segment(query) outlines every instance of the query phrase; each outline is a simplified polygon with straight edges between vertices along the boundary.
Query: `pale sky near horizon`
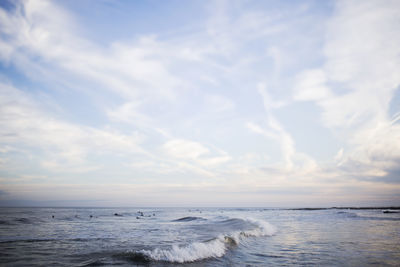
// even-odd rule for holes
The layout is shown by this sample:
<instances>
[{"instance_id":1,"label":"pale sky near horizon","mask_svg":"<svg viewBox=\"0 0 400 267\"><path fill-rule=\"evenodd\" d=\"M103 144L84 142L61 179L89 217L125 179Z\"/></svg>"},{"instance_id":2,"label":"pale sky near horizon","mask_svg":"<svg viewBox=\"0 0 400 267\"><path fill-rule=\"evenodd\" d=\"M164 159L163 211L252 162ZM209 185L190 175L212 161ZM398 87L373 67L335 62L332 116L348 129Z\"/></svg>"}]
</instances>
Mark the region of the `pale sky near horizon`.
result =
<instances>
[{"instance_id":1,"label":"pale sky near horizon","mask_svg":"<svg viewBox=\"0 0 400 267\"><path fill-rule=\"evenodd\" d=\"M262 206L266 207L400 205L400 0L357 1L172 1L88 1L7 1L0 1L0 205L91 206Z\"/></svg>"}]
</instances>

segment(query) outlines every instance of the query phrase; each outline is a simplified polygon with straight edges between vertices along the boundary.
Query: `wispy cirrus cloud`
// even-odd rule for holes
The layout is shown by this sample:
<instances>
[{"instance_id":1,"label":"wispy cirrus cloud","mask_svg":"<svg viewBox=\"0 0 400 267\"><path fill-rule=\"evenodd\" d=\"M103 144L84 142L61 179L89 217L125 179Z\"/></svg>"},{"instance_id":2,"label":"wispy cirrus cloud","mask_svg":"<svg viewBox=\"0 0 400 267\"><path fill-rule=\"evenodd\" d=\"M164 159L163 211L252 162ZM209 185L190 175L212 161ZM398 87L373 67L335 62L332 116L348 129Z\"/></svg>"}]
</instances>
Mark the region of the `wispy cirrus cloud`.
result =
<instances>
[{"instance_id":1,"label":"wispy cirrus cloud","mask_svg":"<svg viewBox=\"0 0 400 267\"><path fill-rule=\"evenodd\" d=\"M97 129L89 127L61 121L48 114L36 103L22 92L9 84L0 83L0 97L1 105L0 109L1 135L1 144L9 148L4 153L21 150L32 153L39 153L43 155L39 163L46 167L62 168L64 171L68 171L69 166L77 167L87 164L87 159L90 154L115 153L131 153L145 155L147 152L140 146L143 137L136 133L129 135L125 135L108 129Z\"/></svg>"},{"instance_id":2,"label":"wispy cirrus cloud","mask_svg":"<svg viewBox=\"0 0 400 267\"><path fill-rule=\"evenodd\" d=\"M386 169L398 165L397 140L399 136L399 127L388 112L391 100L399 88L400 84L399 67L400 49L392 43L399 39L400 33L397 26L400 9L396 2L388 1L386 6L374 1L362 2L338 2L334 17L328 24L327 36L324 48L325 64L319 69L303 71L299 77L299 82L295 90L295 99L302 101L313 101L322 109L321 118L323 124L333 130L336 134L341 135L346 147L341 153L338 165L349 173L361 179L370 175L384 178L387 174Z\"/></svg>"},{"instance_id":3,"label":"wispy cirrus cloud","mask_svg":"<svg viewBox=\"0 0 400 267\"><path fill-rule=\"evenodd\" d=\"M111 40L92 39L83 23L79 9L73 10L61 2L39 1L20 1L0 9L0 60L3 80L0 85L0 177L10 182L1 187L22 199L23 192L39 198L41 190L53 198L49 188L55 183L66 185L66 200L78 197L83 193L74 187L78 184L107 184L121 190L121 184L129 184L124 201L129 201L129 191L144 190L135 201L153 203L148 196L168 196L168 189L184 198L197 189L211 195L219 192L228 199L218 198L220 202L236 199L239 194L246 203L287 203L276 192L293 192L298 188L310 193L310 198L303 197L304 203L325 199L323 195L351 202L347 189L353 188L355 202L371 203L374 199L388 203L391 197L383 198L382 191L389 190L393 200L400 189L396 184L400 156L398 110L392 101L399 92L400 81L399 18L400 7L396 1L362 1L309 2L289 4L281 3L208 1L201 4L197 14L178 27L174 23L168 32L153 27L150 31L112 22L122 29L124 38ZM304 126L315 136L330 135L324 139L302 136ZM26 177L45 177L32 187ZM133 8L136 3L120 3L114 8ZM193 197L193 203L199 203L200 193ZM108 199L117 198L117 194L106 194ZM312 146L316 148L312 156L307 148ZM303 126L296 121L311 121ZM98 17L87 16L87 22Z\"/></svg>"}]
</instances>

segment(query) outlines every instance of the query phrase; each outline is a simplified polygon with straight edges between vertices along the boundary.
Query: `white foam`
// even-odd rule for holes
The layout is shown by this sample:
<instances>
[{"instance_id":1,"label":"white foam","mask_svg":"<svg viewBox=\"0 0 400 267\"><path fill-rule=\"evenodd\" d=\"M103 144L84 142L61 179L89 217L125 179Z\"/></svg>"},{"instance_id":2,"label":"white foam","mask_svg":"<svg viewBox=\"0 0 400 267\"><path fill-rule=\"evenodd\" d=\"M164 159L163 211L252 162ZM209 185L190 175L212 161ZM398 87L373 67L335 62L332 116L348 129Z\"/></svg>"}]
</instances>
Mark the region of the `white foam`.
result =
<instances>
[{"instance_id":1,"label":"white foam","mask_svg":"<svg viewBox=\"0 0 400 267\"><path fill-rule=\"evenodd\" d=\"M185 246L178 246L174 245L171 249L161 249L157 248L153 250L141 250L140 253L157 261L178 262L176 263L192 262L208 258L223 257L230 245L238 245L242 239L252 236L255 237L272 235L276 233L276 228L267 222L250 218L244 219L245 220L257 226L255 229L244 231L238 231L225 235L221 235L211 241L205 242L195 242Z\"/></svg>"},{"instance_id":2,"label":"white foam","mask_svg":"<svg viewBox=\"0 0 400 267\"><path fill-rule=\"evenodd\" d=\"M192 243L186 246L179 247L175 245L170 249L164 250L157 248L151 251L146 250L142 250L139 252L155 260L160 261L176 262L180 263L187 262L191 262L203 259L215 257L222 257L225 253L227 248L225 244L224 239L218 238L211 241L205 243L197 242Z\"/></svg>"},{"instance_id":3,"label":"white foam","mask_svg":"<svg viewBox=\"0 0 400 267\"><path fill-rule=\"evenodd\" d=\"M259 233L258 234L254 233L255 236L270 236L274 235L277 231L276 227L265 221L258 219L251 218L247 218L243 220L246 220L258 226L258 228L250 231L259 231Z\"/></svg>"}]
</instances>

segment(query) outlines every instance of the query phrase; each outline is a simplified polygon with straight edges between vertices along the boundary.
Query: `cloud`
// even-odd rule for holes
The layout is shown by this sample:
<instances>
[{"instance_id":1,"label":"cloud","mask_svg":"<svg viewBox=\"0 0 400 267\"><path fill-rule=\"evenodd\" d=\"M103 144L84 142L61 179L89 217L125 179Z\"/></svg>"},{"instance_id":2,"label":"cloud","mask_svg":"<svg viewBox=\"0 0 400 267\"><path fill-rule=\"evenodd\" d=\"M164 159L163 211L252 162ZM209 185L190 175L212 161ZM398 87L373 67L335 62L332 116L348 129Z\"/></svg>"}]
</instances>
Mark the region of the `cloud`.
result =
<instances>
[{"instance_id":1,"label":"cloud","mask_svg":"<svg viewBox=\"0 0 400 267\"><path fill-rule=\"evenodd\" d=\"M323 99L329 99L332 95L329 88L326 85L326 81L325 72L320 69L316 69L314 70L308 70L304 71L297 75L295 83L294 94L294 99L301 101L317 101Z\"/></svg>"},{"instance_id":2,"label":"cloud","mask_svg":"<svg viewBox=\"0 0 400 267\"><path fill-rule=\"evenodd\" d=\"M170 162L171 163L179 168L190 169L194 171L194 172L206 174L208 176L215 177L217 173L217 169L214 169L219 165L223 164L231 160L231 156L227 153L223 151L216 149L211 150L200 143L188 140L178 139L172 139L167 142L163 145L163 149L166 154L171 157ZM211 171L205 171L207 170L213 170Z\"/></svg>"},{"instance_id":3,"label":"cloud","mask_svg":"<svg viewBox=\"0 0 400 267\"><path fill-rule=\"evenodd\" d=\"M6 38L1 42L1 46L7 46L1 56L14 64L20 69L37 79L52 77L61 83L70 84L71 76L76 83L81 84L85 82L95 83L98 89L108 90L129 98L134 98L140 96L145 97L150 93L170 98L174 95L172 87L176 87L179 81L167 71L166 66L159 56L161 47L155 42L153 37L144 37L128 45L117 42L105 49L75 34L79 31L73 21L72 16L52 2L42 0L38 1L27 1L18 3L14 11L8 12L1 10L0 22L3 26L1 32Z\"/></svg>"},{"instance_id":4,"label":"cloud","mask_svg":"<svg viewBox=\"0 0 400 267\"><path fill-rule=\"evenodd\" d=\"M349 1L338 2L338 7L335 18L331 21L325 48L326 63L324 68L325 74L330 82L340 83L348 91L341 95L319 103L324 109L324 118L328 126L346 125L351 126L361 123L362 125L371 123L375 124L380 121L387 119L387 109L396 89L400 84L399 70L400 66L399 58L400 54L400 48L393 44L400 41L400 32L397 26L399 19L400 9L397 1L387 1L384 6L378 1L365 1L361 3Z\"/></svg>"},{"instance_id":5,"label":"cloud","mask_svg":"<svg viewBox=\"0 0 400 267\"><path fill-rule=\"evenodd\" d=\"M110 155L124 155L129 158L136 154L146 157L145 165L166 166L163 170L177 170L177 166L210 176L210 172L204 170L203 166L215 166L230 160L228 155L212 154L207 157L197 158L209 151L202 144L177 138L164 144L163 149L170 157L167 162L157 155L157 150L152 153L140 147L147 134L159 142L166 138L174 138L159 122L159 115L151 116L146 114L148 108L156 106L165 108L176 103L174 99L182 83L180 75L173 74L173 65L181 65L188 60L181 52L183 48L198 49L198 45L192 39L177 46L176 41L168 42L158 41L156 36L143 36L135 40L124 42L114 42L105 48L79 36L79 31L72 16L52 2L46 1L27 1L16 4L16 9L8 12L1 10L2 33L7 37L1 40L14 49L3 56L28 75L35 76L48 82L54 79L79 96L82 90L107 90L124 98L124 103L107 105L104 112L112 122L123 123L137 129L127 132L126 128L121 132L113 125L107 125L102 128L79 125L61 120L49 115L20 90L9 87L3 87L5 96L11 92L17 94L12 105L3 106L4 114L3 120L4 130L12 133L4 142L14 143L19 141L45 153L41 160L41 166L47 169L71 172L86 172L94 170L100 165L94 158ZM234 108L233 102L226 97L215 94L208 94L205 98L205 109L209 112L223 112ZM21 101L26 101L29 105L24 105ZM189 159L191 163L180 160ZM39 125L33 122L40 121Z\"/></svg>"},{"instance_id":6,"label":"cloud","mask_svg":"<svg viewBox=\"0 0 400 267\"><path fill-rule=\"evenodd\" d=\"M297 79L294 88L294 100L299 101L314 101L322 110L321 118L324 125L336 133L346 145L336 157L343 176L347 175L361 179L372 176L383 179L387 169L398 166L398 149L399 129L398 125L391 123L391 119L388 114L389 103L400 84L400 47L391 44L400 41L400 31L396 26L399 22L400 7L396 1L387 1L384 6L380 1L337 1L333 18L328 22L324 52L325 61L322 68L306 70L297 75Z\"/></svg>"},{"instance_id":7,"label":"cloud","mask_svg":"<svg viewBox=\"0 0 400 267\"><path fill-rule=\"evenodd\" d=\"M2 145L9 148L5 153L11 150L16 150L13 147L34 153L33 151L40 151L44 154L42 160L43 166L47 168L54 169L64 166L63 170L68 172L67 166L78 166L86 164L91 155L99 155L107 153L113 153L136 154L147 155L147 152L140 147L143 137L135 133L128 135L121 134L111 130L101 129L97 129L86 126L78 125L61 121L45 113L28 95L8 84L0 83L0 133Z\"/></svg>"},{"instance_id":8,"label":"cloud","mask_svg":"<svg viewBox=\"0 0 400 267\"><path fill-rule=\"evenodd\" d=\"M339 166L359 179L363 179L363 177L375 177L374 181L385 181L385 177L392 175L392 172L398 168L400 163L400 148L397 140L400 138L400 125L387 122L381 122L377 127L366 129L356 132L351 142L353 145L353 149L346 154L342 156Z\"/></svg>"},{"instance_id":9,"label":"cloud","mask_svg":"<svg viewBox=\"0 0 400 267\"><path fill-rule=\"evenodd\" d=\"M261 134L268 138L273 139L279 142L281 150L281 154L285 164L285 167L278 171L283 173L292 171L299 172L309 172L315 169L317 165L315 161L309 156L303 153L298 152L295 147L295 143L290 133L286 131L282 125L276 118L273 114L273 110L279 108L284 105L282 102L274 103L271 98L267 91L265 86L259 84L258 90L261 96L263 101L266 114L266 123L267 128L265 129L251 122L246 125L251 130L256 133Z\"/></svg>"},{"instance_id":10,"label":"cloud","mask_svg":"<svg viewBox=\"0 0 400 267\"><path fill-rule=\"evenodd\" d=\"M386 169L386 175L383 177L374 177L375 179L375 181L389 183L394 183L399 184L400 182L400 159L399 159L396 166L390 169Z\"/></svg>"},{"instance_id":11,"label":"cloud","mask_svg":"<svg viewBox=\"0 0 400 267\"><path fill-rule=\"evenodd\" d=\"M11 191L23 198L23 192L29 192L29 177L48 177L42 181L43 191L54 197L50 191L57 186L44 183L55 180L71 192L64 199L71 199L85 193L76 183L86 183L87 188L96 183L115 184L115 192L123 191L125 200L140 190L140 198L151 202L150 196L170 196L168 190L179 193L181 197L190 197L189 191L203 190L210 195L220 192L232 200L239 194L250 203L252 193L259 203L282 200L276 192L316 192L308 201L324 198L324 194L350 199L345 194L347 189L359 187L360 199L376 191L377 197L395 181L399 164L399 116L389 116L388 110L393 97L400 84L400 59L399 4L395 1L380 2L376 1L336 1L332 11L330 4L312 3L289 5L279 3L247 2L207 2L209 16L196 19L196 24L162 33L158 32L140 34L134 29L128 31L123 40L90 40L76 16L53 1L21 1L11 10L0 9L0 59L10 83L0 82L0 168L14 174L21 181ZM342 148L329 160L306 154L307 142L320 143L320 155L327 147ZM329 133L333 138L303 141L301 127L309 127L314 136ZM310 110L320 118L305 125L298 123L309 119ZM40 198L40 185L32 186L32 196ZM107 194L105 185L96 189ZM86 112L74 112L83 106ZM398 191L397 187L391 191L393 196ZM108 198L117 197L117 192Z\"/></svg>"},{"instance_id":12,"label":"cloud","mask_svg":"<svg viewBox=\"0 0 400 267\"><path fill-rule=\"evenodd\" d=\"M171 140L164 144L163 147L167 154L173 157L178 158L184 158L195 159L202 155L206 154L210 151L209 150L199 143L191 141L186 140L174 139L176 140Z\"/></svg>"}]
</instances>

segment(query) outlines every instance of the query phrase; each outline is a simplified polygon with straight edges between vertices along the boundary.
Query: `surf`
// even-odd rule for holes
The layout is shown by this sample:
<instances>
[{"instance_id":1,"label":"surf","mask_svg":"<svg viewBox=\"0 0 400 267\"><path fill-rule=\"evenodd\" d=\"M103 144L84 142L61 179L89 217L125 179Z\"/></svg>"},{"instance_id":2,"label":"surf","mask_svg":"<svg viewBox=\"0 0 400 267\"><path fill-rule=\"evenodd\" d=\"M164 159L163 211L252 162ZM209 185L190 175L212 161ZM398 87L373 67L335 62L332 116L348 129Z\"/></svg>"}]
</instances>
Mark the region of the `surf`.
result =
<instances>
[{"instance_id":1,"label":"surf","mask_svg":"<svg viewBox=\"0 0 400 267\"><path fill-rule=\"evenodd\" d=\"M210 258L218 258L224 256L229 249L239 245L242 240L252 237L271 236L276 233L276 228L272 225L265 221L248 218L244 219L234 218L235 221L240 221L244 224L249 224L253 226L251 229L234 231L226 234L221 233L221 234L214 238L203 242L193 242L182 246L174 245L167 249L156 248L151 250L146 250L132 251L130 256L134 259L139 259L142 261L160 261L174 263L180 263L193 262L203 260ZM222 222L230 222L226 220Z\"/></svg>"}]
</instances>

